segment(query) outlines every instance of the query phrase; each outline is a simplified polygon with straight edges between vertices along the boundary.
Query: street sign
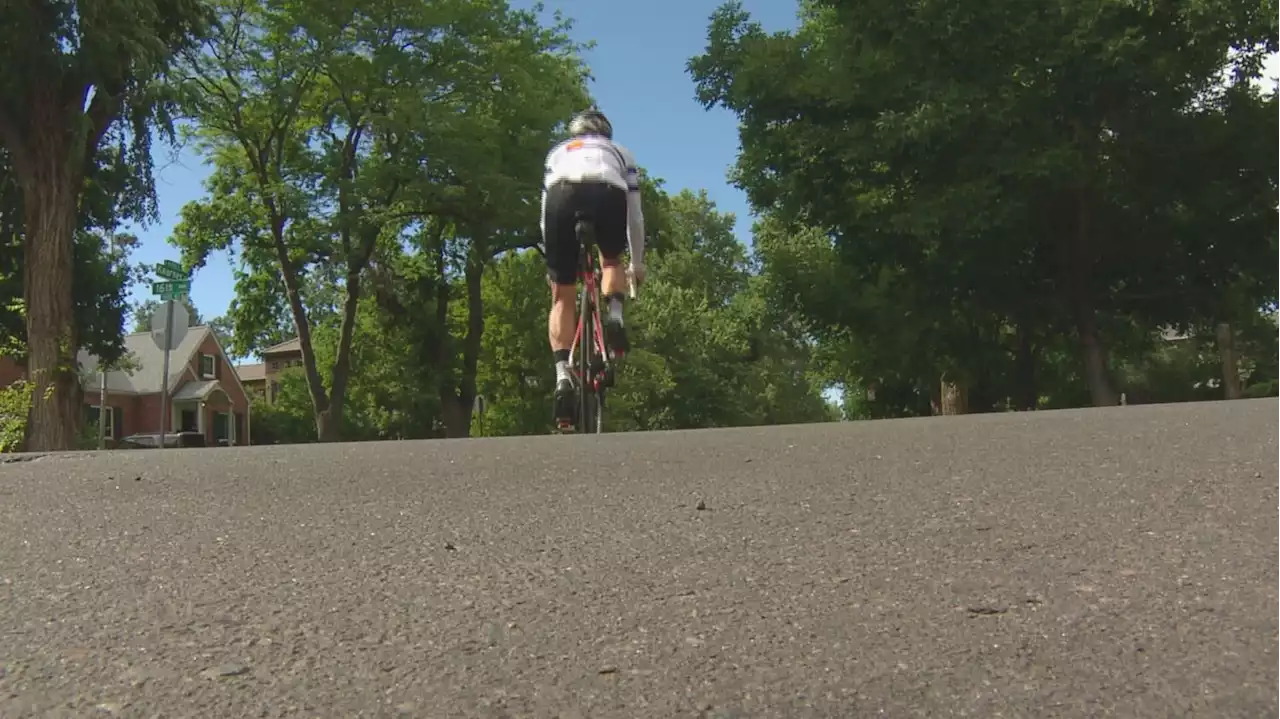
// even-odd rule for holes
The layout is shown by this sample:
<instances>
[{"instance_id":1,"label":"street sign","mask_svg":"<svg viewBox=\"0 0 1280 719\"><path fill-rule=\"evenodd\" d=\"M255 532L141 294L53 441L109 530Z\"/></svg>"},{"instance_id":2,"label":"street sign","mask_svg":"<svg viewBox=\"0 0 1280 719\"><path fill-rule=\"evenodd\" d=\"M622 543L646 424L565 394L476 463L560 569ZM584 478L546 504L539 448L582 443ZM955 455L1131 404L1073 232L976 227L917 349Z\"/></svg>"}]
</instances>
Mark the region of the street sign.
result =
<instances>
[{"instance_id":1,"label":"street sign","mask_svg":"<svg viewBox=\"0 0 1280 719\"><path fill-rule=\"evenodd\" d=\"M191 284L191 280L171 280L173 281L158 282L152 283L152 288L153 294L162 296L165 300L189 295Z\"/></svg>"},{"instance_id":2,"label":"street sign","mask_svg":"<svg viewBox=\"0 0 1280 719\"><path fill-rule=\"evenodd\" d=\"M179 281L188 280L189 274L177 263L166 259L154 268L155 273L166 280L172 280Z\"/></svg>"},{"instance_id":3,"label":"street sign","mask_svg":"<svg viewBox=\"0 0 1280 719\"><path fill-rule=\"evenodd\" d=\"M188 309L180 302L169 300L159 304L151 314L151 335L158 348L166 352L176 349L186 336L190 319ZM167 321L166 313L171 307L173 313L171 321ZM172 328L170 332L165 332L166 325Z\"/></svg>"}]
</instances>

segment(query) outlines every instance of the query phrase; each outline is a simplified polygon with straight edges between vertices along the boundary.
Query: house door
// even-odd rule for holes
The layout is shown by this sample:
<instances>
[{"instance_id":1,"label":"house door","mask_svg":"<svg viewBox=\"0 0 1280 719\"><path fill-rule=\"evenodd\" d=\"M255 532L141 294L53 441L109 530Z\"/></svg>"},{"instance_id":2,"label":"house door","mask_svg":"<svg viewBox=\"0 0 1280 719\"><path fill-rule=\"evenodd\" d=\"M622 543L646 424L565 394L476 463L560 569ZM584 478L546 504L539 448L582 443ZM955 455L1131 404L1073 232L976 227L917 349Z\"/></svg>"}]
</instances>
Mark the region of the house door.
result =
<instances>
[{"instance_id":1,"label":"house door","mask_svg":"<svg viewBox=\"0 0 1280 719\"><path fill-rule=\"evenodd\" d=\"M230 415L227 413L215 412L213 415L213 438L215 443L221 440L230 439Z\"/></svg>"}]
</instances>

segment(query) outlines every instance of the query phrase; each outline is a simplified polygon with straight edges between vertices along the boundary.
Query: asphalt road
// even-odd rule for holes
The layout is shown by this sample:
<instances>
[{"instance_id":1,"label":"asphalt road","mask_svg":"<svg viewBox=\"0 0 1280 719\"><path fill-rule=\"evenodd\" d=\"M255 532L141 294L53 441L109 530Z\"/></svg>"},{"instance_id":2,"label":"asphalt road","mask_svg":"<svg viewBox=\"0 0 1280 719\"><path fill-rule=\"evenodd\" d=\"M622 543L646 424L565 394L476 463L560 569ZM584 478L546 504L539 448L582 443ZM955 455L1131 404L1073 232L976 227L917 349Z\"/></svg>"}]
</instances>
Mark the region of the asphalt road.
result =
<instances>
[{"instance_id":1,"label":"asphalt road","mask_svg":"<svg viewBox=\"0 0 1280 719\"><path fill-rule=\"evenodd\" d=\"M76 454L0 464L0 717L789 717L1265 717L1277 714L1277 401L1219 403L674 433Z\"/></svg>"}]
</instances>

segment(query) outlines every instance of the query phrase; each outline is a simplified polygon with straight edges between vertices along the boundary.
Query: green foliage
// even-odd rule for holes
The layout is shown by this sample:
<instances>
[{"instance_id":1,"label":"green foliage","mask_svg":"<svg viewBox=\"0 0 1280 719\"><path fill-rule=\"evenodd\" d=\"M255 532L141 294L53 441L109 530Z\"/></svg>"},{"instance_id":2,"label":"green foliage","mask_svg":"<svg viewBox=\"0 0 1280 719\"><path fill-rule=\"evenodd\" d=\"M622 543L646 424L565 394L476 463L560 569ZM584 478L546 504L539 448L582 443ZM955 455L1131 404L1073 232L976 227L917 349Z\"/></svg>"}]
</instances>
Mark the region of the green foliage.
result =
<instances>
[{"instance_id":1,"label":"green foliage","mask_svg":"<svg viewBox=\"0 0 1280 719\"><path fill-rule=\"evenodd\" d=\"M33 385L25 380L19 380L9 386L0 389L0 453L21 451L23 446L28 416L31 406Z\"/></svg>"},{"instance_id":2,"label":"green foliage","mask_svg":"<svg viewBox=\"0 0 1280 719\"><path fill-rule=\"evenodd\" d=\"M550 371L550 351L547 341L547 317L552 297L543 257L536 251L526 250L509 253L497 259L485 275L482 290L486 313L480 365L477 378L478 392L486 398L487 410L484 419L484 433L491 435L515 435L546 433L551 421L551 400L554 390L554 373ZM473 430L479 432L479 417L473 419Z\"/></svg>"},{"instance_id":3,"label":"green foliage","mask_svg":"<svg viewBox=\"0 0 1280 719\"><path fill-rule=\"evenodd\" d=\"M762 256L766 274L778 274L778 301L793 307L837 362L827 368L839 381L880 387L876 396L896 413L913 413L939 386L940 376L968 386L979 410L1036 404L1044 390L1067 396L1043 380L1067 376L1097 404L1113 403L1121 377L1112 371L1140 352L1153 328L1245 322L1276 297L1276 92L1263 93L1256 84L1261 57L1276 48L1275 19L1247 1L1175 2L1151 9L1116 0L1087 4L1059 3L1033 14L1007 4L902 3L868 0L860 3L808 2L798 32L767 34L734 2L713 14L706 51L688 64L703 104L724 106L739 116L742 148L733 177L766 219Z\"/></svg>"},{"instance_id":4,"label":"green foliage","mask_svg":"<svg viewBox=\"0 0 1280 719\"><path fill-rule=\"evenodd\" d=\"M305 377L297 368L291 368L280 375L280 391L274 403L269 403L259 398L254 398L251 403L250 435L252 444L301 443L315 440L315 427Z\"/></svg>"},{"instance_id":5,"label":"green foliage","mask_svg":"<svg viewBox=\"0 0 1280 719\"><path fill-rule=\"evenodd\" d=\"M767 278L754 275L744 248L732 235L733 217L719 213L704 195L685 192L673 198L655 193L653 219L662 230L663 248L649 254L650 281L626 313L634 344L608 402L606 420L611 431L831 420L834 414L821 395L824 383L811 369L811 347L796 328L796 321L766 300ZM425 255L405 256L376 276L372 293L359 307L357 326L360 341L353 348L348 410L344 415L344 439L416 438L445 434L446 402L460 402L456 390L464 380L469 301L452 302L442 326L418 319L438 316L436 270ZM551 296L541 255L530 249L502 253L484 272L480 288L485 321L476 368L476 392L485 397L488 409L484 417L468 415L471 431L488 435L539 434L549 431L554 374L545 331ZM275 407L254 410L255 441L272 427L271 437L297 437L296 428L306 424L305 389L296 370L288 371ZM317 326L314 336L317 362L330 362L337 345L338 326L331 324ZM465 278L453 277L449 295L465 297Z\"/></svg>"},{"instance_id":6,"label":"green foliage","mask_svg":"<svg viewBox=\"0 0 1280 719\"><path fill-rule=\"evenodd\" d=\"M137 245L137 237L109 230L112 196L124 191L121 182L109 175L87 184L79 216L79 230L74 234L73 263L75 281L73 287L74 317L81 346L97 356L113 358L123 350L122 332L129 290L142 278L144 268L131 262L130 256ZM0 336L12 337L22 345L21 355L25 355L26 330L23 309L23 247L24 237L23 198L7 152L0 148Z\"/></svg>"},{"instance_id":7,"label":"green foliage","mask_svg":"<svg viewBox=\"0 0 1280 719\"><path fill-rule=\"evenodd\" d=\"M185 206L174 239L189 266L199 267L213 250L234 250L238 255L237 296L227 315L235 353L246 354L298 331L319 434L330 440L343 428L363 287L374 265L394 271L403 256L439 256L431 282L444 287L460 264L480 268L492 254L528 243L537 218L526 211L537 190L536 166L557 124L585 99L583 70L563 27L542 28L534 13L514 11L498 0L476 0L438 5L402 0L364 6L330 0L302 3L232 0L214 2L219 20L206 46L183 55L185 105L198 123L193 135L214 166L207 199ZM321 367L312 327L337 327L332 361ZM474 377L474 350L465 372ZM448 317L447 295L440 311Z\"/></svg>"}]
</instances>

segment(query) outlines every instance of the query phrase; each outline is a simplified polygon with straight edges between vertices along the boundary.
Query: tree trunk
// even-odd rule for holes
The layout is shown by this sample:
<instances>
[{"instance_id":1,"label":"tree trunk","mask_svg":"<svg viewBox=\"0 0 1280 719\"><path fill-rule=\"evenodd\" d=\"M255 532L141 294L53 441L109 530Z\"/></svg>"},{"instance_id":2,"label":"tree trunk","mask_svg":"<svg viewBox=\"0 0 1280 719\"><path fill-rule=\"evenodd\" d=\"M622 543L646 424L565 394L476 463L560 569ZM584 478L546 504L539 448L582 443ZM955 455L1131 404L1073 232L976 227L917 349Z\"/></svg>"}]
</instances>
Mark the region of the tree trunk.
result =
<instances>
[{"instance_id":1,"label":"tree trunk","mask_svg":"<svg viewBox=\"0 0 1280 719\"><path fill-rule=\"evenodd\" d=\"M1038 406L1038 392L1036 382L1036 366L1037 362L1036 349L1033 342L1031 332L1024 324L1020 324L1017 330L1016 371L1014 404L1016 409L1022 411L1034 411Z\"/></svg>"},{"instance_id":2,"label":"tree trunk","mask_svg":"<svg viewBox=\"0 0 1280 719\"><path fill-rule=\"evenodd\" d=\"M441 398L446 437L457 438L469 437L477 387L476 379L484 325L482 290L483 263L476 257L480 254L473 249L473 256L469 259L465 274L468 308L468 326L463 342L462 374L456 388L449 386L441 390Z\"/></svg>"},{"instance_id":3,"label":"tree trunk","mask_svg":"<svg viewBox=\"0 0 1280 719\"><path fill-rule=\"evenodd\" d=\"M1239 365L1233 329L1229 323L1223 322L1216 326L1216 340L1221 364L1224 398L1229 400L1242 398L1243 393L1239 370Z\"/></svg>"},{"instance_id":4,"label":"tree trunk","mask_svg":"<svg viewBox=\"0 0 1280 719\"><path fill-rule=\"evenodd\" d=\"M467 436L457 432L462 424L459 415L458 398L451 369L452 362L453 340L448 321L451 293L446 268L445 243L442 237L438 237L435 250L436 258L436 324L440 341L436 347L436 365L439 379L437 385L441 411L441 419L446 439Z\"/></svg>"},{"instance_id":5,"label":"tree trunk","mask_svg":"<svg viewBox=\"0 0 1280 719\"><path fill-rule=\"evenodd\" d=\"M1120 400L1110 377L1108 365L1108 351L1097 325L1093 294L1090 285L1092 280L1091 219L1089 201L1082 190L1074 199L1076 213L1074 231L1063 243L1062 271L1067 303L1075 324L1087 382L1093 406L1116 406Z\"/></svg>"},{"instance_id":6,"label":"tree trunk","mask_svg":"<svg viewBox=\"0 0 1280 719\"><path fill-rule=\"evenodd\" d=\"M1111 380L1108 365L1108 351L1101 338L1092 307L1080 309L1076 322L1077 333L1082 353L1086 379L1094 406L1114 406L1119 404L1118 394Z\"/></svg>"},{"instance_id":7,"label":"tree trunk","mask_svg":"<svg viewBox=\"0 0 1280 719\"><path fill-rule=\"evenodd\" d=\"M346 295L344 301L338 346L331 373L332 380L328 396L328 405L324 412L317 413L317 427L318 437L321 442L332 442L341 440L343 418L345 406L345 396L350 378L351 364L350 358L361 290L361 271L349 272L345 279Z\"/></svg>"},{"instance_id":8,"label":"tree trunk","mask_svg":"<svg viewBox=\"0 0 1280 719\"><path fill-rule=\"evenodd\" d=\"M320 441L335 441L340 425L332 420L330 399L318 371L313 348L307 312L302 301L296 271L290 258L288 248L284 238L286 218L277 212L275 201L268 196L264 203L271 217L271 233L281 271L281 275L299 343L302 362L315 417L317 437Z\"/></svg>"},{"instance_id":9,"label":"tree trunk","mask_svg":"<svg viewBox=\"0 0 1280 719\"><path fill-rule=\"evenodd\" d=\"M938 399L934 410L935 414L947 416L968 414L968 386L962 381L951 381L944 375L940 378Z\"/></svg>"},{"instance_id":10,"label":"tree trunk","mask_svg":"<svg viewBox=\"0 0 1280 719\"><path fill-rule=\"evenodd\" d=\"M24 194L25 231L23 266L29 377L34 386L26 435L27 451L60 451L76 449L84 415L78 400L77 341L72 290L74 279L73 249L80 175L68 161L68 149L63 139L55 135L64 123L52 121L51 127L34 129L51 133L40 137L20 155L24 160L16 164Z\"/></svg>"},{"instance_id":11,"label":"tree trunk","mask_svg":"<svg viewBox=\"0 0 1280 719\"><path fill-rule=\"evenodd\" d=\"M484 265L477 257L473 257L465 272L468 296L468 327L463 349L463 372L459 400L465 409L467 434L469 435L471 416L477 394L477 379L478 363L484 329L484 311L482 293L482 280Z\"/></svg>"}]
</instances>

